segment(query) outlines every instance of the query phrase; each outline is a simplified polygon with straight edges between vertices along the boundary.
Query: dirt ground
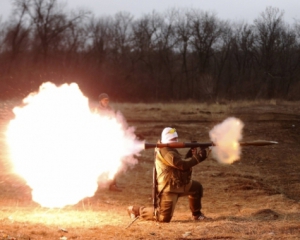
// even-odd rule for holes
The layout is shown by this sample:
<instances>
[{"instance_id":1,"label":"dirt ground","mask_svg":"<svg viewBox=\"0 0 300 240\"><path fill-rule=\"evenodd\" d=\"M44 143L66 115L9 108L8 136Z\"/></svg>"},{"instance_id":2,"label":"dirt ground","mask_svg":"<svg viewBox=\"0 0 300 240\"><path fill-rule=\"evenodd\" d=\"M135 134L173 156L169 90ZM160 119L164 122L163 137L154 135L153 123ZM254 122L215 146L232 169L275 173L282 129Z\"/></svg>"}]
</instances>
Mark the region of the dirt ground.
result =
<instances>
[{"instance_id":1,"label":"dirt ground","mask_svg":"<svg viewBox=\"0 0 300 240\"><path fill-rule=\"evenodd\" d=\"M120 175L117 181L124 191L112 192L100 187L93 197L85 199L76 205L61 209L44 209L31 200L30 190L23 180L9 171L9 163L4 133L6 125L13 116L11 110L13 103L0 103L0 160L1 164L0 187L0 239L165 239L300 239L300 106L296 104L259 104L248 106L235 105L225 110L215 110L209 106L205 109L199 107L180 108L170 111L164 105L145 107L134 105L118 105L130 125L135 127L137 136L149 142L156 142L163 128L169 126L176 128L182 141L187 142L195 139L199 142L207 142L209 130L229 116L237 117L244 122L243 141L259 139L277 141L277 145L258 147L243 147L240 160L230 165L223 165L210 158L193 168L193 179L200 181L204 187L203 212L214 220L203 222L195 222L191 220L187 199L180 198L171 223L146 222L139 220L132 223L126 212L126 207L133 204L151 206L153 150L144 150L138 158L138 164Z\"/></svg>"}]
</instances>

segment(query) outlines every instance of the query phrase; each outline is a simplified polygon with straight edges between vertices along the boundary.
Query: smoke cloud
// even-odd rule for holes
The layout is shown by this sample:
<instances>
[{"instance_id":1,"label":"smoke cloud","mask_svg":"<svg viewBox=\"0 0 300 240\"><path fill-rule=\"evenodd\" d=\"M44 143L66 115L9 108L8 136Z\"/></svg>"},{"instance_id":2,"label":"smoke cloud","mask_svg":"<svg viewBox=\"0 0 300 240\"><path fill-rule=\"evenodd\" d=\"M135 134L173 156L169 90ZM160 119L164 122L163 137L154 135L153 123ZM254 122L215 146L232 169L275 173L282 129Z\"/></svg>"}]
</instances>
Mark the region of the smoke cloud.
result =
<instances>
[{"instance_id":1,"label":"smoke cloud","mask_svg":"<svg viewBox=\"0 0 300 240\"><path fill-rule=\"evenodd\" d=\"M231 117L226 119L221 123L215 126L209 133L210 139L216 146L212 147L212 157L216 159L219 162L225 164L230 164L240 159L241 152L239 142L242 138L242 130L244 126L241 120Z\"/></svg>"}]
</instances>

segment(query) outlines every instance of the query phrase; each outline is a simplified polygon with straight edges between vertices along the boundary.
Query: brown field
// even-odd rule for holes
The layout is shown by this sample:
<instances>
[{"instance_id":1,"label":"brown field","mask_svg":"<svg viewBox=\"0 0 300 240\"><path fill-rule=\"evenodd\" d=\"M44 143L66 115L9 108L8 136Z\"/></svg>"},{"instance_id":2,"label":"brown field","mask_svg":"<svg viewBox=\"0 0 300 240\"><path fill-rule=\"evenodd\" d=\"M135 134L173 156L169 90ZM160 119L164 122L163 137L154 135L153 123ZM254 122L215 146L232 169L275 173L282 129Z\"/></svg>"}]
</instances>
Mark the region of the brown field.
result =
<instances>
[{"instance_id":1,"label":"brown field","mask_svg":"<svg viewBox=\"0 0 300 240\"><path fill-rule=\"evenodd\" d=\"M133 204L151 206L153 150L144 150L138 158L139 162L133 168L122 174L118 181L124 192L112 192L104 188L97 191L94 197L85 199L76 205L61 209L45 209L32 201L29 188L24 181L10 172L4 135L6 125L13 117L11 110L16 102L0 102L0 165L1 169L0 184L0 239L36 240L41 239L150 239L300 239L300 103L273 101L228 103L207 105L194 103L146 104L113 104L114 108L120 110L126 118L130 126L135 126L137 135L149 142L156 142L163 127L170 126L177 128L181 141L187 142L193 139L205 142L209 141L208 132L215 125L230 116L238 117L244 122L243 141L261 139L279 141L278 145L259 147L246 147L242 149L241 159L231 165L223 165L210 158L194 168L193 178L201 182L204 188L203 212L214 220L203 222L195 222L191 220L187 199L181 197L176 208L174 217L170 223L145 222L138 220L130 225L131 221L126 212L126 207Z\"/></svg>"}]
</instances>

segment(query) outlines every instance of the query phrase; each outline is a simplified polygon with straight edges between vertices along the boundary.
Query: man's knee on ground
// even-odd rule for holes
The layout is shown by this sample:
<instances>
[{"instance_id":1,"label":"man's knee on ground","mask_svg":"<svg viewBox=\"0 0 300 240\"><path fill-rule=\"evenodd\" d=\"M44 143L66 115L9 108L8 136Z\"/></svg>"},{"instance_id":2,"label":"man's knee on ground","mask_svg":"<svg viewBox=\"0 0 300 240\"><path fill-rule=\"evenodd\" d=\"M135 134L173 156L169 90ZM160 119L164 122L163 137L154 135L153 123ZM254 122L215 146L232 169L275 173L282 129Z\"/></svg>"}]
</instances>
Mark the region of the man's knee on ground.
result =
<instances>
[{"instance_id":1,"label":"man's knee on ground","mask_svg":"<svg viewBox=\"0 0 300 240\"><path fill-rule=\"evenodd\" d=\"M173 201L167 201L165 200L160 203L160 207L158 211L158 220L161 222L170 222L172 218L173 210Z\"/></svg>"},{"instance_id":2,"label":"man's knee on ground","mask_svg":"<svg viewBox=\"0 0 300 240\"><path fill-rule=\"evenodd\" d=\"M172 218L172 216L167 216L159 215L158 220L160 222L170 222Z\"/></svg>"},{"instance_id":3,"label":"man's knee on ground","mask_svg":"<svg viewBox=\"0 0 300 240\"><path fill-rule=\"evenodd\" d=\"M140 216L141 220L150 221L156 220L160 222L170 222L172 217L171 214L172 213L168 211L164 211L163 214L158 210L156 214L158 215L155 215L153 209L154 208L149 208L141 207L139 211L140 212Z\"/></svg>"}]
</instances>

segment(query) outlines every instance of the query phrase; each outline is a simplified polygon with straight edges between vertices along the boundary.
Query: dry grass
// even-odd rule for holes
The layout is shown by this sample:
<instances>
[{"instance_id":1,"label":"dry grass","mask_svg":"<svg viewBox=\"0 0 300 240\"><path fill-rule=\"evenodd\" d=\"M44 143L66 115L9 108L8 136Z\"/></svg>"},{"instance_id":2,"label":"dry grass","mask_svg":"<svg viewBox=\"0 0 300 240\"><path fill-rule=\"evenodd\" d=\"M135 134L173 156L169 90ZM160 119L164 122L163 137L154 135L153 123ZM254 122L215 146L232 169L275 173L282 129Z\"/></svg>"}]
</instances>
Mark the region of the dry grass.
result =
<instances>
[{"instance_id":1,"label":"dry grass","mask_svg":"<svg viewBox=\"0 0 300 240\"><path fill-rule=\"evenodd\" d=\"M281 100L272 100L266 101L258 100L256 101L246 101L232 102L210 103L212 104L204 103L189 102L179 103L152 103L148 104L142 103L137 104L123 103L111 103L114 108L119 110L126 116L128 120L155 121L171 121L174 119L184 121L193 121L197 120L202 121L208 120L217 121L222 120L226 116L251 114L252 113L279 113L292 114L300 111L300 102L289 102ZM249 112L250 108L252 112Z\"/></svg>"},{"instance_id":2,"label":"dry grass","mask_svg":"<svg viewBox=\"0 0 300 240\"><path fill-rule=\"evenodd\" d=\"M260 239L300 239L300 181L299 177L300 139L300 116L299 103L280 102L276 101L266 102L259 101L209 105L196 103L148 104L113 104L114 108L119 110L124 114L130 126L136 126L136 133L150 142L156 141L163 127L167 125L176 127L183 142L195 138L200 141L208 141L208 131L218 122L231 115L240 116L245 123L244 139L271 139L279 142L279 146L243 149L241 160L231 165L221 165L211 158L194 168L193 178L198 180L204 185L203 212L214 220L205 222L192 222L186 198L180 199L171 223L146 222L138 220L127 228L131 221L126 212L126 206L134 204L151 206L151 190L153 155L151 150L144 151L138 158L139 162L135 167L122 174L118 180L120 186L124 187L122 193L109 191L105 188L98 190L92 198L85 199L76 205L60 209L46 209L31 201L30 190L21 179L9 172L4 135L5 127L12 115L10 111L15 102L0 103L0 160L2 172L0 179L0 239L117 239Z\"/></svg>"}]
</instances>

